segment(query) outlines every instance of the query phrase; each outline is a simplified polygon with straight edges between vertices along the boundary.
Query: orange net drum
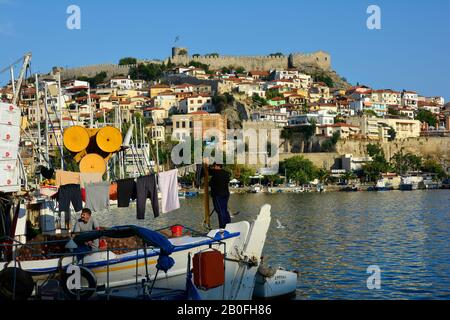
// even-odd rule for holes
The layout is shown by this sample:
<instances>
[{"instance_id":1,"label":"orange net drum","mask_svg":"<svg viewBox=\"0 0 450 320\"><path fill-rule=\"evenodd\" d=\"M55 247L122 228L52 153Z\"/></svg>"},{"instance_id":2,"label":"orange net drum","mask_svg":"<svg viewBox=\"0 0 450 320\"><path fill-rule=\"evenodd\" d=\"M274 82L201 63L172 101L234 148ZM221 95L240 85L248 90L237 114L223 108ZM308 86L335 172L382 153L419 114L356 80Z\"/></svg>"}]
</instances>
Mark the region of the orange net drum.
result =
<instances>
[{"instance_id":1,"label":"orange net drum","mask_svg":"<svg viewBox=\"0 0 450 320\"><path fill-rule=\"evenodd\" d=\"M79 164L80 172L83 173L100 173L104 174L106 171L106 163L104 159L104 158L99 155L94 153L90 153L83 157Z\"/></svg>"}]
</instances>

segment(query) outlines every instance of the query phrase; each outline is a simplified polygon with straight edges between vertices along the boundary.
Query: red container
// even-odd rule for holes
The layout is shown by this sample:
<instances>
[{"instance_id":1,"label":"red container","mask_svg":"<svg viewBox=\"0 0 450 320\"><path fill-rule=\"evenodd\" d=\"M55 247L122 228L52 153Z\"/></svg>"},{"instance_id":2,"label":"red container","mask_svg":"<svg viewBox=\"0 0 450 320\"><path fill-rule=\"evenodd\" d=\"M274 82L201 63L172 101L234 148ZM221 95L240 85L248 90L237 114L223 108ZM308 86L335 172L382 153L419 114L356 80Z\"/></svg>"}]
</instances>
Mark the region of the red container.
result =
<instances>
[{"instance_id":1,"label":"red container","mask_svg":"<svg viewBox=\"0 0 450 320\"><path fill-rule=\"evenodd\" d=\"M193 265L194 283L198 288L203 290L207 290L218 287L224 284L225 279L224 266L224 257L222 253L217 250L212 250L198 253L194 255L193 260Z\"/></svg>"},{"instance_id":2,"label":"red container","mask_svg":"<svg viewBox=\"0 0 450 320\"><path fill-rule=\"evenodd\" d=\"M183 226L176 225L178 226L173 226L171 227L172 237L181 237L182 235L183 230Z\"/></svg>"},{"instance_id":3,"label":"red container","mask_svg":"<svg viewBox=\"0 0 450 320\"><path fill-rule=\"evenodd\" d=\"M107 241L104 239L100 239L99 244L99 249L104 250L108 249L107 248Z\"/></svg>"}]
</instances>

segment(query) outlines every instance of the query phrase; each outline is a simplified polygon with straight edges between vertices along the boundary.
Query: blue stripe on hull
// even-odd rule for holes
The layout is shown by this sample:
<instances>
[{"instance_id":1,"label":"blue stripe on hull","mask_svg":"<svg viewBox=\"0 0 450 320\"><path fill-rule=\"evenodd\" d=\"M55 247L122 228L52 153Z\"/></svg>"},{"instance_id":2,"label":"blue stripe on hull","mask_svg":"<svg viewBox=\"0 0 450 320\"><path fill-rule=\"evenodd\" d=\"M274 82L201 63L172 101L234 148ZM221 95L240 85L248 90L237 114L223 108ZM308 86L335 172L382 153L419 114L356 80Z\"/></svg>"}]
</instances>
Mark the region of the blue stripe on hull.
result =
<instances>
[{"instance_id":1,"label":"blue stripe on hull","mask_svg":"<svg viewBox=\"0 0 450 320\"><path fill-rule=\"evenodd\" d=\"M184 245L180 246L176 246L173 252L178 252L188 250L192 248L199 247L211 244L218 241L218 239L209 239L197 243ZM111 266L115 264L122 263L139 259L143 259L145 256L145 254L140 254L133 256L129 256L117 259L109 259L109 265ZM34 276L55 272L58 268L39 268L41 269L36 269L26 270ZM87 263L83 265L88 268L96 268L106 266L108 265L108 261L101 261L97 262ZM225 240L239 236L241 232L232 233L224 234L224 236L221 240ZM146 255L149 257L155 257L159 256L159 248Z\"/></svg>"}]
</instances>

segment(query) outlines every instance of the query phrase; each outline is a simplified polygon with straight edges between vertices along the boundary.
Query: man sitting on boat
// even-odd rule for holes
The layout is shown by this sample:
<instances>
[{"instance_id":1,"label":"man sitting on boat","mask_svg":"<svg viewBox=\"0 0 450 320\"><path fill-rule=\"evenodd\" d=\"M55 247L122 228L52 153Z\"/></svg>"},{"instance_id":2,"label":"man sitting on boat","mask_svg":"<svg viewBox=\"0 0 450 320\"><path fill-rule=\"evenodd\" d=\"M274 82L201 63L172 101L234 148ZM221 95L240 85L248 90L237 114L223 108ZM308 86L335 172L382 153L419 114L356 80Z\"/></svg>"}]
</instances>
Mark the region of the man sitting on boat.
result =
<instances>
[{"instance_id":1,"label":"man sitting on boat","mask_svg":"<svg viewBox=\"0 0 450 320\"><path fill-rule=\"evenodd\" d=\"M83 208L82 210L80 219L76 222L73 229L73 233L79 233L91 231L96 230L101 230L97 221L92 215L91 210L87 208ZM83 246L78 246L77 252L95 251L98 250L99 244L99 240L98 239L86 242Z\"/></svg>"}]
</instances>

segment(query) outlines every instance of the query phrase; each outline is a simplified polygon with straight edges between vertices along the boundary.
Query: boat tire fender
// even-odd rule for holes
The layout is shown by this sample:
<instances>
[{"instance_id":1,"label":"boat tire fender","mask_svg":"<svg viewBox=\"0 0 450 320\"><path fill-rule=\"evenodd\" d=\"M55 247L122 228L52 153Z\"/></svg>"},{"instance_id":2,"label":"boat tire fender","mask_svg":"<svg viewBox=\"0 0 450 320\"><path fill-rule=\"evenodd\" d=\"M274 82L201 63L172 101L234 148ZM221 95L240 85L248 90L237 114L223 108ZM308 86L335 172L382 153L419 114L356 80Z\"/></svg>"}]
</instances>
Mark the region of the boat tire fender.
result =
<instances>
[{"instance_id":1,"label":"boat tire fender","mask_svg":"<svg viewBox=\"0 0 450 320\"><path fill-rule=\"evenodd\" d=\"M31 297L34 289L34 282L29 272L17 267L7 267L0 271L0 300L26 300ZM15 291L14 288L14 278L15 280Z\"/></svg>"}]
</instances>

